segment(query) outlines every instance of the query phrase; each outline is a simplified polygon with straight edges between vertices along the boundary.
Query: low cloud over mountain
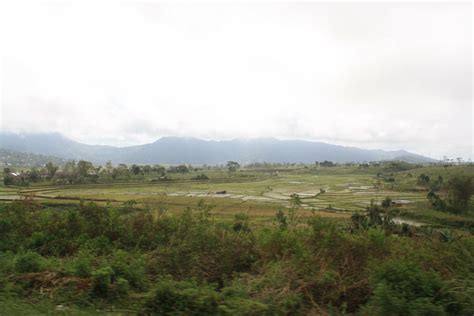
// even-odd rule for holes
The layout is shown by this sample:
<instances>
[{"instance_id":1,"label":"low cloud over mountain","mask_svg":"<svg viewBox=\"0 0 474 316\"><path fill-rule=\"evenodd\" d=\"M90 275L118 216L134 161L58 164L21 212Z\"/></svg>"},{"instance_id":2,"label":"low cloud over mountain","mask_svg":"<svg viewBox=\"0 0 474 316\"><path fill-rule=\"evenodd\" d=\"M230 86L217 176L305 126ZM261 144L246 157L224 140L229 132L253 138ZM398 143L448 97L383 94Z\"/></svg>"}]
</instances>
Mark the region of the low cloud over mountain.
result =
<instances>
[{"instance_id":1,"label":"low cloud over mountain","mask_svg":"<svg viewBox=\"0 0 474 316\"><path fill-rule=\"evenodd\" d=\"M68 159L86 159L100 164L110 160L115 163L136 163L151 164L155 163L172 164L186 163L193 164L220 164L232 159L241 163L260 162L297 162L310 163L327 160L341 163L400 159L401 160L416 162L430 162L432 159L402 150L394 151L372 150L328 144L327 143L296 140L280 140L272 138L239 139L224 141L209 141L195 138L173 137L163 137L152 143L137 146L119 147L83 144L69 139L59 134L20 134L2 133L0 137L0 148L16 151L50 155Z\"/></svg>"}]
</instances>

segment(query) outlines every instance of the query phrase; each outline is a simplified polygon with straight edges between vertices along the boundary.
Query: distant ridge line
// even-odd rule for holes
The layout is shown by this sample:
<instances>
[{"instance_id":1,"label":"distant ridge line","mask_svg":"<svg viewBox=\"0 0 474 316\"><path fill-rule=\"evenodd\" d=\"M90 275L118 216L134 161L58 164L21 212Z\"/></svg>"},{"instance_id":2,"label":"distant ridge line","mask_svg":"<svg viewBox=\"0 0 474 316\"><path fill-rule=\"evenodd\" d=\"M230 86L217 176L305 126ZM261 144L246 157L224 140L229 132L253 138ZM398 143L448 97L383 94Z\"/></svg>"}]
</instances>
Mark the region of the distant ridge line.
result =
<instances>
[{"instance_id":1,"label":"distant ridge line","mask_svg":"<svg viewBox=\"0 0 474 316\"><path fill-rule=\"evenodd\" d=\"M105 145L89 145L71 140L58 133L29 134L0 133L0 147L9 150L54 156L65 159L83 159L98 163L104 163L109 160L115 163L128 163L151 164L157 163L170 164L217 164L232 160L243 164L256 162L281 163L312 163L326 160L339 163L393 160L400 160L417 163L423 163L436 162L436 160L402 150L391 151L381 150L371 150L312 141L298 140L280 140L273 138L238 139L217 141L206 140L190 137L163 137L151 143L124 147L117 147Z\"/></svg>"}]
</instances>

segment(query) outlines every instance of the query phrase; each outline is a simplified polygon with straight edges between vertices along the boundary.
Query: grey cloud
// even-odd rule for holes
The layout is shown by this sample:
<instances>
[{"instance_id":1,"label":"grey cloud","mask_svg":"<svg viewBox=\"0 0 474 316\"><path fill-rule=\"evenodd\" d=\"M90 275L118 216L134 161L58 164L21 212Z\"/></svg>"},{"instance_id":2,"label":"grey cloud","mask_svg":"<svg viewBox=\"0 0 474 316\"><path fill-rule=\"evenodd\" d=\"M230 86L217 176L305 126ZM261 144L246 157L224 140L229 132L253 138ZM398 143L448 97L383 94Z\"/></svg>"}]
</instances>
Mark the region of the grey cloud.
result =
<instances>
[{"instance_id":1,"label":"grey cloud","mask_svg":"<svg viewBox=\"0 0 474 316\"><path fill-rule=\"evenodd\" d=\"M2 33L3 93L0 110L2 129L10 131L54 131L87 143L126 145L148 142L163 136L191 136L209 139L230 139L240 137L272 137L317 140L370 148L405 149L436 157L446 155L472 157L472 16L470 3L342 3L258 4L131 4L99 3L95 5L75 3L60 5L42 3L26 7L16 4L7 5L0 15L1 27L12 31Z\"/></svg>"}]
</instances>

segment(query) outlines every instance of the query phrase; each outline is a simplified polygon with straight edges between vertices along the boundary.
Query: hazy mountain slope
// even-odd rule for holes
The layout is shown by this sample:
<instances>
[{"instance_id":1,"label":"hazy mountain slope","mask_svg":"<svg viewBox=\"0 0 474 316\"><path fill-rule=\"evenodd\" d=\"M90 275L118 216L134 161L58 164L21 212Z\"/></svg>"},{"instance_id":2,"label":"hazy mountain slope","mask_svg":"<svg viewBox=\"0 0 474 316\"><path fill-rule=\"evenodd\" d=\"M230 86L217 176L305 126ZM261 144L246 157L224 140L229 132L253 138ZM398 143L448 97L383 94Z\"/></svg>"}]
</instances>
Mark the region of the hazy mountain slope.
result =
<instances>
[{"instance_id":1,"label":"hazy mountain slope","mask_svg":"<svg viewBox=\"0 0 474 316\"><path fill-rule=\"evenodd\" d=\"M47 134L29 134L23 135L6 133L2 133L0 136L0 148L23 152L29 152L60 157L63 158L77 158L93 160L101 160L102 157L107 155L112 154L116 151L116 147L106 146L94 146L83 144L70 140L57 133Z\"/></svg>"},{"instance_id":2,"label":"hazy mountain slope","mask_svg":"<svg viewBox=\"0 0 474 316\"><path fill-rule=\"evenodd\" d=\"M352 162L399 159L421 162L434 161L428 158L402 151L369 150L323 143L295 140L279 140L271 138L263 138L243 140L239 139L227 141L208 141L194 138L164 137L152 143L137 146L119 147L96 145L88 145L73 141L58 134L31 134L23 135L3 133L0 136L0 148L17 151L50 155L70 159L84 159L101 163L111 160L115 163L155 163L176 164L180 163L203 164L215 164L233 160L243 163L258 162L297 162L312 163L316 161L330 160L336 162Z\"/></svg>"},{"instance_id":3,"label":"hazy mountain slope","mask_svg":"<svg viewBox=\"0 0 474 316\"><path fill-rule=\"evenodd\" d=\"M24 152L13 151L1 148L0 149L0 166L4 167L7 166L18 166L22 167L45 166L48 162L52 162L57 165L64 165L67 161L66 159L53 156L49 156Z\"/></svg>"}]
</instances>

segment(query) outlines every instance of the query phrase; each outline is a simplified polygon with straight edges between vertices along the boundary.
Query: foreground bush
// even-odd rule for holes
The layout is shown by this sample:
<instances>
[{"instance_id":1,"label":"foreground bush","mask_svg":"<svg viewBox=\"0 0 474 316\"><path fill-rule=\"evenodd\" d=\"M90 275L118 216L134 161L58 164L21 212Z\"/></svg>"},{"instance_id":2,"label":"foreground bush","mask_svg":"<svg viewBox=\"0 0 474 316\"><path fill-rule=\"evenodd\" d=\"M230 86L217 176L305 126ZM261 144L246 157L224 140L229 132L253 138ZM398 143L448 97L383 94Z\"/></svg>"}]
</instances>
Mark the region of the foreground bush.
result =
<instances>
[{"instance_id":1,"label":"foreground bush","mask_svg":"<svg viewBox=\"0 0 474 316\"><path fill-rule=\"evenodd\" d=\"M19 255L16 260L15 265L16 271L20 273L37 272L41 271L43 269L44 265L44 260L41 255L38 254L34 252L29 251L27 252Z\"/></svg>"},{"instance_id":2,"label":"foreground bush","mask_svg":"<svg viewBox=\"0 0 474 316\"><path fill-rule=\"evenodd\" d=\"M52 306L65 305L75 308L107 309L112 307L148 314L250 315L347 314L394 315L468 315L474 312L474 274L474 238L466 234L460 235L441 230L429 232L425 229L397 226L373 204L367 213L355 216L349 225L315 217L304 222L298 218L297 208L291 209L291 214L281 211L272 225L255 226L244 216L238 216L231 222L219 222L211 216L212 207L202 202L176 216L162 214L158 216L130 205L120 208L100 207L91 203L64 209L43 209L23 204L0 204L0 283L0 299L12 297L21 302L44 302ZM282 218L289 218L282 226Z\"/></svg>"},{"instance_id":3,"label":"foreground bush","mask_svg":"<svg viewBox=\"0 0 474 316\"><path fill-rule=\"evenodd\" d=\"M385 264L378 268L374 274L372 282L375 286L374 293L368 305L368 309L374 313L380 315L447 315L450 311L453 315L459 313L459 307L455 304L447 291L446 286L438 274L431 272L426 272L419 269L416 265L407 263L402 261L393 261Z\"/></svg>"},{"instance_id":4,"label":"foreground bush","mask_svg":"<svg viewBox=\"0 0 474 316\"><path fill-rule=\"evenodd\" d=\"M232 289L225 289L220 292L216 291L212 286L206 285L199 286L193 281L175 281L169 278L159 280L155 289L146 301L144 305L144 310L153 314L160 315L167 315L171 314L176 315L261 315L269 310L264 304L247 299L237 292Z\"/></svg>"}]
</instances>

